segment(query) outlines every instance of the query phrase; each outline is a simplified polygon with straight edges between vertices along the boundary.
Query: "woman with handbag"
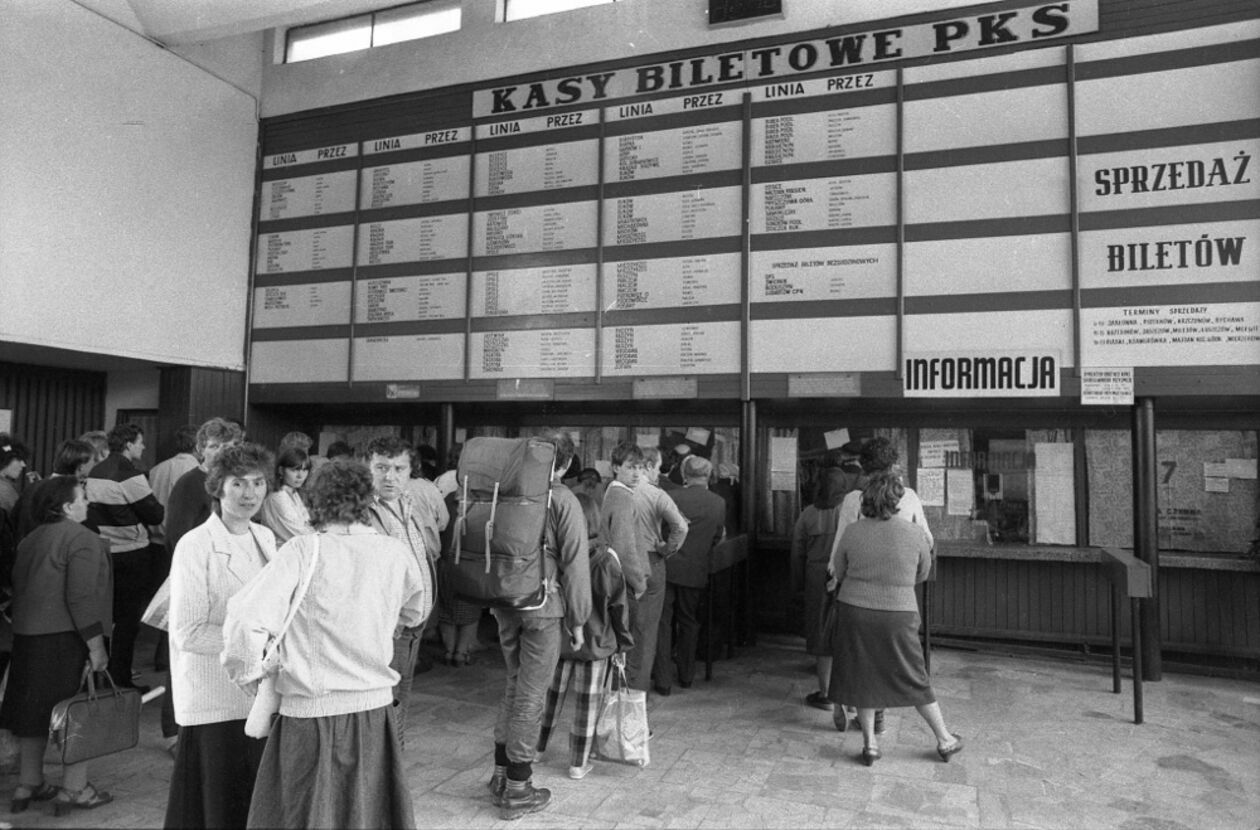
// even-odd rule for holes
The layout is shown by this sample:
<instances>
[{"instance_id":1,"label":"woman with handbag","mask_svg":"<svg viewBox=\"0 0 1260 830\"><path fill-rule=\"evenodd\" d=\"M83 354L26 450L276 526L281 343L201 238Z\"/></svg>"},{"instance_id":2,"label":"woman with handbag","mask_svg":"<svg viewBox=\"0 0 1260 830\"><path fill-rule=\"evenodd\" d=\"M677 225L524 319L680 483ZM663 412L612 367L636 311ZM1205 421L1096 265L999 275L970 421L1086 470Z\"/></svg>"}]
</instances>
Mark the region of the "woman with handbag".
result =
<instances>
[{"instance_id":1,"label":"woman with handbag","mask_svg":"<svg viewBox=\"0 0 1260 830\"><path fill-rule=\"evenodd\" d=\"M872 473L861 494L860 519L847 526L838 543L832 565L839 586L837 607L839 620L831 698L855 706L864 741L861 759L869 767L882 756L876 742L875 716L877 708L914 706L936 736L938 756L946 762L964 747L961 738L948 730L927 674L918 635L920 620L915 585L928 577L932 562L932 541L922 526L898 516L898 506L906 490L893 470Z\"/></svg>"},{"instance_id":2,"label":"woman with handbag","mask_svg":"<svg viewBox=\"0 0 1260 830\"><path fill-rule=\"evenodd\" d=\"M232 680L245 687L275 688L279 716L271 727L245 826L285 828L328 827L415 827L414 815L403 771L392 694L400 675L390 667L395 628L422 624L432 607L431 585L405 543L378 532L367 523L374 492L371 473L363 463L337 461L324 465L311 494L311 516L316 533L286 542L272 562L229 601L222 662ZM273 682L259 683L269 671L264 655L277 653L273 640L279 640L279 666Z\"/></svg>"},{"instance_id":3,"label":"woman with handbag","mask_svg":"<svg viewBox=\"0 0 1260 830\"><path fill-rule=\"evenodd\" d=\"M209 467L204 489L219 504L219 511L181 537L173 554L170 579L169 640L171 681L179 734L164 826L171 828L241 827L245 822L264 742L246 737L243 727L253 699L230 680L220 661L227 602L276 555L275 538L269 529L251 521L261 508L267 495L272 456L264 447L248 443L229 446L216 455Z\"/></svg>"},{"instance_id":4,"label":"woman with handbag","mask_svg":"<svg viewBox=\"0 0 1260 830\"><path fill-rule=\"evenodd\" d=\"M108 543L81 525L88 511L83 488L72 476L56 476L36 484L31 494L31 516L38 524L18 545L13 574L12 611L14 643L9 682L0 711L0 727L11 730L20 740L20 781L12 797L11 812L21 813L34 801L54 800L58 815L75 808L94 808L110 802L112 797L87 782L87 762L65 765L61 789L43 780L43 762L54 705L79 691L86 663L95 671L104 671L108 662L103 636L112 629L112 578Z\"/></svg>"}]
</instances>

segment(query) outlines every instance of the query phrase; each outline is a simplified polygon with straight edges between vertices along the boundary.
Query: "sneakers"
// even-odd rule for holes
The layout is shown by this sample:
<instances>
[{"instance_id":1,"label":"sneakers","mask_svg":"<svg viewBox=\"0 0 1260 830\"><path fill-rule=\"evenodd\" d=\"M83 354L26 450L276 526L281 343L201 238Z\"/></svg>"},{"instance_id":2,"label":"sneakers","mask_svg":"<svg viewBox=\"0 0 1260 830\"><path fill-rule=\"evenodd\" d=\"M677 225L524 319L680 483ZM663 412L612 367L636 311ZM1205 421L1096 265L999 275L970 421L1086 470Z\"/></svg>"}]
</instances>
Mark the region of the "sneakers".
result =
<instances>
[{"instance_id":1,"label":"sneakers","mask_svg":"<svg viewBox=\"0 0 1260 830\"><path fill-rule=\"evenodd\" d=\"M486 786L491 795L493 804L497 807L502 807L507 784L506 783L506 774L501 772L496 772L488 782Z\"/></svg>"},{"instance_id":2,"label":"sneakers","mask_svg":"<svg viewBox=\"0 0 1260 830\"><path fill-rule=\"evenodd\" d=\"M535 788L532 784L532 780L522 782L508 781L500 806L500 819L507 821L516 820L528 814L542 810L549 804L551 797L551 791L545 788Z\"/></svg>"},{"instance_id":3,"label":"sneakers","mask_svg":"<svg viewBox=\"0 0 1260 830\"><path fill-rule=\"evenodd\" d=\"M582 766L571 766L569 769L569 778L576 780L580 780L586 776L593 768L593 763L588 761Z\"/></svg>"}]
</instances>

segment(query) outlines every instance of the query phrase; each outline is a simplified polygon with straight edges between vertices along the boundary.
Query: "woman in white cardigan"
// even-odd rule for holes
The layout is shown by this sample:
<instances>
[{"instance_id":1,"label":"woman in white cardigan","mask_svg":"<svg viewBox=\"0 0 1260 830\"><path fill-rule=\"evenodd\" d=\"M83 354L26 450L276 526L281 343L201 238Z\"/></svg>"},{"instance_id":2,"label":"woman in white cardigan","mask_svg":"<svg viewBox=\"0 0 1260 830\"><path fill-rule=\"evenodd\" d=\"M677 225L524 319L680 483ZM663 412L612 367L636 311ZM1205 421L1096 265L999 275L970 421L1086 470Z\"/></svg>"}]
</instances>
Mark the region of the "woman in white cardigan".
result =
<instances>
[{"instance_id":1,"label":"woman in white cardigan","mask_svg":"<svg viewBox=\"0 0 1260 830\"><path fill-rule=\"evenodd\" d=\"M223 627L228 602L276 553L275 537L269 529L251 521L265 502L272 463L272 453L255 444L243 444L224 449L213 461L206 482L207 492L218 501L220 511L182 537L174 552L170 579L171 601L169 628L171 679L180 734L165 820L166 828L244 827L265 741L250 739L243 731L253 698L230 680L219 659L224 645Z\"/></svg>"}]
</instances>

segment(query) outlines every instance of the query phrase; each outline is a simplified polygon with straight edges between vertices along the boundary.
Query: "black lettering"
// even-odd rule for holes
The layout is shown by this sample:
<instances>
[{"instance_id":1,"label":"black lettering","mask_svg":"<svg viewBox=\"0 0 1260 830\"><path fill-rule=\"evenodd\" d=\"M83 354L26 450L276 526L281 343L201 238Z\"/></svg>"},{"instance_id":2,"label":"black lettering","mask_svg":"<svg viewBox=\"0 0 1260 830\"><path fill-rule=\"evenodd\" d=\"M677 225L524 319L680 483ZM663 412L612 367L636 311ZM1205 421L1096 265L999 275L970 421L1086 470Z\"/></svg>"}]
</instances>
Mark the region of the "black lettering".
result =
<instances>
[{"instance_id":1,"label":"black lettering","mask_svg":"<svg viewBox=\"0 0 1260 830\"><path fill-rule=\"evenodd\" d=\"M492 110L492 114L515 111L517 108L511 99L511 95L518 87L507 87L492 90L493 101Z\"/></svg>"},{"instance_id":2,"label":"black lettering","mask_svg":"<svg viewBox=\"0 0 1260 830\"><path fill-rule=\"evenodd\" d=\"M967 23L963 21L948 21L934 24L933 29L935 33L935 45L933 49L933 53L949 52L952 48L952 42L966 35L969 30Z\"/></svg>"},{"instance_id":3,"label":"black lettering","mask_svg":"<svg viewBox=\"0 0 1260 830\"><path fill-rule=\"evenodd\" d=\"M1035 10L1032 15L1033 23L1049 28L1042 29L1034 28L1032 34L1033 39L1057 36L1069 27L1069 21L1066 15L1069 8L1070 3L1059 3L1041 7Z\"/></svg>"},{"instance_id":4,"label":"black lettering","mask_svg":"<svg viewBox=\"0 0 1260 830\"><path fill-rule=\"evenodd\" d=\"M866 38L865 34L846 36L825 41L830 53L830 66L835 67L847 64L855 64L862 63L862 49Z\"/></svg>"}]
</instances>

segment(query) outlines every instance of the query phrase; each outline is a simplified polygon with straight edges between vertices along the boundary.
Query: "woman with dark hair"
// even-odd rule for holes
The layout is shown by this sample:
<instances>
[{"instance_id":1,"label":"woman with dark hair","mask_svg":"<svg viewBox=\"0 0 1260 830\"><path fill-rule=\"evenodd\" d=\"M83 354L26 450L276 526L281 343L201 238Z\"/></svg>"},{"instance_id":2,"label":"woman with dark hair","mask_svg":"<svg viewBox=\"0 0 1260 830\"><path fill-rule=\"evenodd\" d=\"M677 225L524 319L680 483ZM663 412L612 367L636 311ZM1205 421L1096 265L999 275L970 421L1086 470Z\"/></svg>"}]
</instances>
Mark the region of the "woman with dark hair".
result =
<instances>
[{"instance_id":1,"label":"woman with dark hair","mask_svg":"<svg viewBox=\"0 0 1260 830\"><path fill-rule=\"evenodd\" d=\"M914 586L926 578L932 565L930 539L922 526L898 517L898 506L906 490L895 473L884 471L871 474L861 496L861 518L847 527L838 543L832 565L839 587L839 640L835 657L839 667L832 680L831 700L855 706L864 741L861 758L868 767L880 758L874 722L876 709L914 706L933 731L940 758L946 762L963 747L962 739L948 730L928 677L918 636L920 620Z\"/></svg>"},{"instance_id":2,"label":"woman with dark hair","mask_svg":"<svg viewBox=\"0 0 1260 830\"><path fill-rule=\"evenodd\" d=\"M246 737L244 727L253 699L232 682L219 661L223 645L223 624L229 600L275 556L276 546L272 531L251 521L265 500L273 457L264 447L249 443L232 445L216 454L208 470L204 490L220 507L203 523L182 535L174 550L170 578L169 650L172 693L179 734L164 826L171 828L240 827L245 821L264 742Z\"/></svg>"},{"instance_id":3,"label":"woman with dark hair","mask_svg":"<svg viewBox=\"0 0 1260 830\"><path fill-rule=\"evenodd\" d=\"M341 461L324 464L312 494L311 515L315 533L294 538L283 546L273 561L229 601L222 660L227 672L241 687L254 688L266 672L262 659L267 644L283 631L281 665L274 681L281 703L260 765L246 827L415 827L412 805L403 772L393 704L393 689L400 677L390 666L394 653L393 634L398 625L414 627L424 620L433 606L429 583L406 544L376 531L367 523L374 493L371 471L361 462ZM284 626L294 599L300 599L286 630Z\"/></svg>"},{"instance_id":4,"label":"woman with dark hair","mask_svg":"<svg viewBox=\"0 0 1260 830\"><path fill-rule=\"evenodd\" d=\"M832 665L831 652L823 646L822 635L823 613L827 596L828 565L837 527L839 505L848 491L848 476L841 468L826 468L821 471L821 479L816 490L814 502L804 509L795 524L792 537L790 557L794 590L804 592L804 612L806 652L814 657L818 689L806 696L805 702L815 708L831 711L834 705L828 698Z\"/></svg>"},{"instance_id":5,"label":"woman with dark hair","mask_svg":"<svg viewBox=\"0 0 1260 830\"><path fill-rule=\"evenodd\" d=\"M38 525L19 543L13 573L14 593L11 610L15 635L9 684L0 709L0 727L11 730L20 740L20 780L12 798L11 813L26 811L31 801L54 800L58 816L74 808L94 808L112 801L111 796L87 782L87 762L65 766L60 789L43 781L43 761L52 709L60 701L72 696L79 690L87 664L95 671L104 671L108 662L103 636L112 629L111 605L112 583L108 543L81 525L88 510L83 487L72 477L57 475L35 485L31 500L31 513Z\"/></svg>"},{"instance_id":6,"label":"woman with dark hair","mask_svg":"<svg viewBox=\"0 0 1260 830\"><path fill-rule=\"evenodd\" d=\"M277 487L267 498L262 508L261 521L274 532L278 544L282 544L294 537L312 532L309 513L300 491L310 475L311 463L308 453L299 447L292 446L282 450L277 460L275 474Z\"/></svg>"},{"instance_id":7,"label":"woman with dark hair","mask_svg":"<svg viewBox=\"0 0 1260 830\"><path fill-rule=\"evenodd\" d=\"M25 478L24 474L27 464L27 450L20 442L14 441L7 433L0 433L0 513L10 513L14 508L22 491Z\"/></svg>"}]
</instances>

